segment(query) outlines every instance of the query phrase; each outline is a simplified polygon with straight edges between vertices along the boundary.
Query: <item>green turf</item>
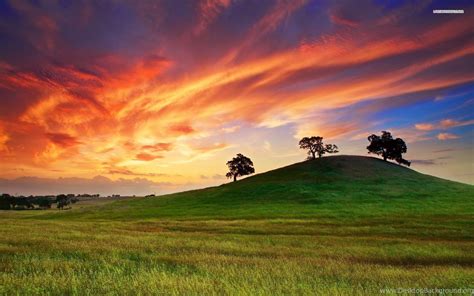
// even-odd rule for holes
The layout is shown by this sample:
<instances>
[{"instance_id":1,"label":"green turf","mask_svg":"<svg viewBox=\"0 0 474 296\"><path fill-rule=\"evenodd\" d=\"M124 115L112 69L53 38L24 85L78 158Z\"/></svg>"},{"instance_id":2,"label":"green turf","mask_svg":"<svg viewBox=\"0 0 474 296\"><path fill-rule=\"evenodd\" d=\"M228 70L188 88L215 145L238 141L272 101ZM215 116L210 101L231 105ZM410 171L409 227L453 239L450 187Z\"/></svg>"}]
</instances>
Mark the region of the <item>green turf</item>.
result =
<instances>
[{"instance_id":1,"label":"green turf","mask_svg":"<svg viewBox=\"0 0 474 296\"><path fill-rule=\"evenodd\" d=\"M222 186L152 198L141 198L107 203L79 204L71 211L0 211L0 294L17 294L90 294L147 295L151 294L220 295L286 295L290 294L355 295L380 294L380 288L473 288L474 268L474 190L472 186L431 177L397 165L366 157L338 156L299 163Z\"/></svg>"}]
</instances>

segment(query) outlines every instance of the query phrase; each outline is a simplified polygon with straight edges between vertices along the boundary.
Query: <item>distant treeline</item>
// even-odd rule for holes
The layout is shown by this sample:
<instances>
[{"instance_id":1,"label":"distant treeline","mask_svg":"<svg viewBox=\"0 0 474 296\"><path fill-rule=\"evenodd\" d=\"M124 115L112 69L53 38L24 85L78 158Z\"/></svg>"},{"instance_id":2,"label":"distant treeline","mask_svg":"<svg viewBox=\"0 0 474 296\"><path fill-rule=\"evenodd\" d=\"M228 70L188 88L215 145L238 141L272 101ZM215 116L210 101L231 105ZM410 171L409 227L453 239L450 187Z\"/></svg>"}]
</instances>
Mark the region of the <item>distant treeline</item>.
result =
<instances>
[{"instance_id":1,"label":"distant treeline","mask_svg":"<svg viewBox=\"0 0 474 296\"><path fill-rule=\"evenodd\" d=\"M99 197L99 194L89 195L91 194L82 194L78 195L70 194L50 195L44 196L14 196L7 194L2 194L0 198L0 210L10 210L15 209L19 210L28 209L47 209L51 208L54 203L58 209L63 209L79 201L79 197Z\"/></svg>"}]
</instances>

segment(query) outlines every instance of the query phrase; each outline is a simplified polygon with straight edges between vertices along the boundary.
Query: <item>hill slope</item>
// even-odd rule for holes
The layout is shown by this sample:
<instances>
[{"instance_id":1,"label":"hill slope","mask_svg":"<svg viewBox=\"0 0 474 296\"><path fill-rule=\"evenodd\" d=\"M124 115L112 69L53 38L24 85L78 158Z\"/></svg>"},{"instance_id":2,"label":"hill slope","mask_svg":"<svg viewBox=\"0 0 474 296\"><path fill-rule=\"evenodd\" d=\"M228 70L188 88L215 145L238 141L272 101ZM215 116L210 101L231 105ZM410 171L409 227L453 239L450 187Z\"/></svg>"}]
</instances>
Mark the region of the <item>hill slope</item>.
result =
<instances>
[{"instance_id":1,"label":"hill slope","mask_svg":"<svg viewBox=\"0 0 474 296\"><path fill-rule=\"evenodd\" d=\"M474 187L421 174L408 168L374 158L355 156L333 156L310 161L306 161L250 177L237 182L225 184L220 186L151 198L144 198L116 202L98 209L90 209L82 211L74 211L61 214L67 217L78 216L86 218L111 219L141 219L158 218L207 219L264 218L293 217L297 218L312 217L334 217L352 219L358 217L386 215L395 215L400 216L418 214L443 215L474 213L473 199L474 195Z\"/></svg>"},{"instance_id":2,"label":"hill slope","mask_svg":"<svg viewBox=\"0 0 474 296\"><path fill-rule=\"evenodd\" d=\"M0 294L58 294L165 294L174 295L229 294L314 295L316 290L321 295L377 295L384 289L392 287L438 287L449 288L470 287L474 273L473 187L420 174L412 170L371 158L338 156L300 163L221 186L159 197L124 200L106 204L76 205L70 211L0 211L0 238Z\"/></svg>"}]
</instances>

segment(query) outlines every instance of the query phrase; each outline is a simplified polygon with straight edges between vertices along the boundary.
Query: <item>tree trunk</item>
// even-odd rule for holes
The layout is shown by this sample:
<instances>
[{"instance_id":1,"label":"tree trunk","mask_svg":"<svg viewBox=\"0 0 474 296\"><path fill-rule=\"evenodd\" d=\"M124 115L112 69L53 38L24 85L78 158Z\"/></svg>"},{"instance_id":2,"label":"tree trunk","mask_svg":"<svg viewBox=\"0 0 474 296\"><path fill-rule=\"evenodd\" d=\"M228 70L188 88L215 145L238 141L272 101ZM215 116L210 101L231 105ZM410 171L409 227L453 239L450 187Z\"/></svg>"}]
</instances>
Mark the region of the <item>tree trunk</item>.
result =
<instances>
[{"instance_id":1,"label":"tree trunk","mask_svg":"<svg viewBox=\"0 0 474 296\"><path fill-rule=\"evenodd\" d=\"M237 181L237 175L236 174L232 177L234 177L233 180L234 182Z\"/></svg>"},{"instance_id":2,"label":"tree trunk","mask_svg":"<svg viewBox=\"0 0 474 296\"><path fill-rule=\"evenodd\" d=\"M317 158L315 156L315 152L311 152L312 154L312 159L313 159Z\"/></svg>"}]
</instances>

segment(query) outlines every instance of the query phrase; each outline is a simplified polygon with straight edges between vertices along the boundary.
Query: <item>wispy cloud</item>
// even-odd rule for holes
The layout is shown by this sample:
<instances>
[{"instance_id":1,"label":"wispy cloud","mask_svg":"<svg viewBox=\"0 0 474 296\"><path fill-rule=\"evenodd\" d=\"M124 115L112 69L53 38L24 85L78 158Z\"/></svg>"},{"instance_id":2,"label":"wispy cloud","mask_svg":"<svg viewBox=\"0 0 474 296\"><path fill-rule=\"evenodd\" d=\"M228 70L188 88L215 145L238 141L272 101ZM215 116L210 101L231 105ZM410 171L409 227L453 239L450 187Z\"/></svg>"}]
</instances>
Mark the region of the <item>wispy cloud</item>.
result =
<instances>
[{"instance_id":1,"label":"wispy cloud","mask_svg":"<svg viewBox=\"0 0 474 296\"><path fill-rule=\"evenodd\" d=\"M427 123L421 123L419 124L415 124L415 128L418 130L425 131L430 131L436 129L435 125Z\"/></svg>"},{"instance_id":2,"label":"wispy cloud","mask_svg":"<svg viewBox=\"0 0 474 296\"><path fill-rule=\"evenodd\" d=\"M415 124L415 128L419 130L426 131L436 130L443 129L448 129L452 128L457 127L472 125L474 124L474 120L468 120L462 121L451 119L444 119L436 123L423 123Z\"/></svg>"},{"instance_id":3,"label":"wispy cloud","mask_svg":"<svg viewBox=\"0 0 474 296\"><path fill-rule=\"evenodd\" d=\"M437 135L437 139L444 141L447 140L458 139L459 137L460 136L450 133L440 133Z\"/></svg>"},{"instance_id":4,"label":"wispy cloud","mask_svg":"<svg viewBox=\"0 0 474 296\"><path fill-rule=\"evenodd\" d=\"M315 134L334 139L360 139L367 136L365 131L378 130L380 125L371 116L380 110L389 108L401 110L413 102L428 95L431 101L436 95L452 99L451 90L473 82L470 60L474 52L471 22L468 15L433 20L424 3L403 3L390 8L370 1L332 3L308 1L261 1L202 0L191 3L174 1L166 5L161 2L115 2L106 8L98 3L75 4L65 7L54 2L11 2L7 5L18 17L10 18L0 11L0 30L9 45L0 49L0 95L3 107L0 113L0 160L12 176L20 176L12 168L23 167L42 176L59 176L53 171L67 168L70 174L89 175L95 171L132 177L134 172L156 173L156 167L166 165L191 170L193 163L229 150L245 147L248 138L268 139L272 149L283 143L267 137L272 130L286 126L291 132L286 143L297 137ZM395 131L410 142L437 136L441 141L464 136L454 128L470 125L473 121L450 115L441 121L416 122L413 115L407 115L410 128L398 127ZM127 166L129 173L107 170L111 167ZM256 149L270 149L263 141ZM355 110L352 106L365 103L365 107ZM443 104L450 100L444 99L435 103ZM252 7L252 13L248 13L246 7ZM127 11L119 15L113 11Z\"/></svg>"}]
</instances>

